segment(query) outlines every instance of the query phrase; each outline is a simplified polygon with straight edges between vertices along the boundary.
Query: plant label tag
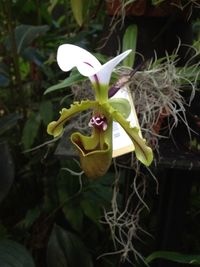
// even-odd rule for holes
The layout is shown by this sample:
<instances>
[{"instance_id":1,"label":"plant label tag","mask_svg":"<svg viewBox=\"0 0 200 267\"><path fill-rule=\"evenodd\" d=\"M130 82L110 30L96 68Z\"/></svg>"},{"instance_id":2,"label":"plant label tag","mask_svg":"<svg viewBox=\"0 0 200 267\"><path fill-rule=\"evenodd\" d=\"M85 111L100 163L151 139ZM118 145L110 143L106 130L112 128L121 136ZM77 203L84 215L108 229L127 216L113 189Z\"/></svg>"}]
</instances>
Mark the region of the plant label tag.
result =
<instances>
[{"instance_id":1,"label":"plant label tag","mask_svg":"<svg viewBox=\"0 0 200 267\"><path fill-rule=\"evenodd\" d=\"M113 122L113 131L112 135L113 141L113 151L112 158L117 157L135 150L135 149L134 145L130 138L125 131L120 125L119 123L115 122ZM131 108L131 112L128 118L127 119L130 123L131 127L136 127L140 129L140 128L139 124L134 105L132 96L131 95L130 90L128 86L124 86L112 97L115 98L124 98L128 100L130 104ZM141 132L138 133L141 135Z\"/></svg>"}]
</instances>

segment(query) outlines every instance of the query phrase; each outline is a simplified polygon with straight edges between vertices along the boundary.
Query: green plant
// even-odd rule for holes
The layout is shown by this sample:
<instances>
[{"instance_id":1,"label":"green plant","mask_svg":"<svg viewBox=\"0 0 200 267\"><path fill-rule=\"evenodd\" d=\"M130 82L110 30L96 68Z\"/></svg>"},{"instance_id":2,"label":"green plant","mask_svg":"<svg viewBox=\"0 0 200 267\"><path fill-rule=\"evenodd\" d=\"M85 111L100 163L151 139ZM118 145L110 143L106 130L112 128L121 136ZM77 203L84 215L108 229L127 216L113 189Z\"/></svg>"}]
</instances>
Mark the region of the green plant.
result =
<instances>
[{"instance_id":1,"label":"green plant","mask_svg":"<svg viewBox=\"0 0 200 267\"><path fill-rule=\"evenodd\" d=\"M62 159L58 158L58 149L63 146L63 142L49 140L46 130L48 123L56 118L58 109L68 106L74 101L79 101L83 98L93 99L94 94L88 89L90 85L85 78L73 70L67 78L59 69L56 62L56 50L62 43L70 43L94 52L101 35L106 14L102 1L96 1L36 0L1 0L0 5L0 168L1 177L0 182L0 266L36 266L41 267L67 265L112 267L118 266L120 261L129 259L137 266L144 266L144 257L154 250L154 239L145 233L156 234L157 210L151 208L158 203L155 194L155 184L153 179L148 179L146 173L139 174L133 156L114 160L107 174L100 178L91 181L85 176L78 162L69 154ZM183 85L187 84L187 88L198 88L199 79L198 72L199 64L188 65L182 68L176 68L174 58L169 57L143 66L143 70L136 73L131 69L135 55L134 52L126 63L127 67L115 70L111 80L111 87L128 84L135 90L137 81L149 82L152 91L159 97L157 83L170 72L173 84L181 84L179 89L185 90ZM150 263L157 257L167 257L171 260L188 263L192 260L198 260L199 248L198 232L199 200L199 187L197 183L193 185L190 207L187 212L187 230L183 243L185 250L195 251L196 257L179 254L158 252L146 259ZM136 27L134 26L127 31L122 51L133 48L132 43L136 44ZM90 120L90 112L76 118L83 131L88 131L88 117ZM107 58L99 54L95 54L99 61L106 63ZM199 36L195 34L195 48L199 51ZM159 100L156 105L151 104L155 115ZM139 95L141 99L145 90L143 86ZM197 6L197 1L187 1L193 4L192 7ZM146 116L148 123L154 117ZM167 96L165 92L161 99L166 100ZM140 105L137 95L136 106ZM70 144L65 146L68 153ZM194 27L198 31L198 21ZM132 170L127 171L128 163ZM66 137L62 136L64 143L66 143ZM134 1L122 1L126 4ZM173 105L172 113L176 110ZM136 175L132 172L135 167Z\"/></svg>"},{"instance_id":2,"label":"green plant","mask_svg":"<svg viewBox=\"0 0 200 267\"><path fill-rule=\"evenodd\" d=\"M200 263L200 256L198 255L190 255L178 253L170 251L157 251L155 252L154 252L146 258L146 262L149 263L157 259L163 259L178 263L185 264L195 265L199 265Z\"/></svg>"}]
</instances>

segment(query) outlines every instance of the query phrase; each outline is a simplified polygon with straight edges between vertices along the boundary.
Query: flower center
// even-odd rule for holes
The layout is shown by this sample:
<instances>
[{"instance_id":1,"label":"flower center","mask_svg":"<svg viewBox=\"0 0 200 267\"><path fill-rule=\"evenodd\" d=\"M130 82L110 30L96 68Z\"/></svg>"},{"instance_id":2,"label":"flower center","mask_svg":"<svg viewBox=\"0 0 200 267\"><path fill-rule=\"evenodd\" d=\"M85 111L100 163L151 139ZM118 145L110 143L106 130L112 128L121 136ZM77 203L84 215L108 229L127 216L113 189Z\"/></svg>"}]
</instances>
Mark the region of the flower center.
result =
<instances>
[{"instance_id":1,"label":"flower center","mask_svg":"<svg viewBox=\"0 0 200 267\"><path fill-rule=\"evenodd\" d=\"M100 130L106 131L104 130L106 130L108 125L107 124L107 120L105 116L99 115L95 115L97 116L92 116L92 118L90 120L88 125L90 126L88 127L94 127Z\"/></svg>"}]
</instances>

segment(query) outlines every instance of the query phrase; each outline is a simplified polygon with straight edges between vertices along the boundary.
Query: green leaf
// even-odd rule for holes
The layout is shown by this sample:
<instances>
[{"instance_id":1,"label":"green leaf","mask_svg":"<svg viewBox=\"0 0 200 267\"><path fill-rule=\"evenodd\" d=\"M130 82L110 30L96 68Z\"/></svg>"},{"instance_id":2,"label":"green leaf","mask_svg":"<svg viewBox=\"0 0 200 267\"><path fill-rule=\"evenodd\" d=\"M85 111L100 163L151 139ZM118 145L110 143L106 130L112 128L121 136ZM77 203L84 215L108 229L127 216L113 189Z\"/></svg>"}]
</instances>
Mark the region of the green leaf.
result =
<instances>
[{"instance_id":1,"label":"green leaf","mask_svg":"<svg viewBox=\"0 0 200 267\"><path fill-rule=\"evenodd\" d=\"M48 30L50 28L46 25L39 26L25 25L20 25L15 28L15 34L17 50L18 54L19 54L23 53L24 49L31 45L34 40L40 36L44 35ZM9 50L11 50L11 38L9 37L6 41L6 48Z\"/></svg>"},{"instance_id":2,"label":"green leaf","mask_svg":"<svg viewBox=\"0 0 200 267\"><path fill-rule=\"evenodd\" d=\"M154 4L155 6L160 4L166 0L151 0L153 6Z\"/></svg>"},{"instance_id":3,"label":"green leaf","mask_svg":"<svg viewBox=\"0 0 200 267\"><path fill-rule=\"evenodd\" d=\"M51 92L65 88L69 87L81 81L83 81L87 79L87 78L82 76L82 75L78 73L74 74L75 73L71 74L68 78L57 84L48 88L44 93L44 95Z\"/></svg>"},{"instance_id":4,"label":"green leaf","mask_svg":"<svg viewBox=\"0 0 200 267\"><path fill-rule=\"evenodd\" d=\"M84 198L87 199L91 199L97 206L102 207L110 207L110 205L112 198L112 193L113 195L112 188L112 183L107 185L101 184L101 182L107 174L106 175L102 177L96 181L92 181L92 182L89 186L87 191L85 192L84 193Z\"/></svg>"},{"instance_id":5,"label":"green leaf","mask_svg":"<svg viewBox=\"0 0 200 267\"><path fill-rule=\"evenodd\" d=\"M0 135L2 134L8 130L13 127L17 124L18 120L22 118L22 115L17 113L13 113L9 114L0 118Z\"/></svg>"},{"instance_id":6,"label":"green leaf","mask_svg":"<svg viewBox=\"0 0 200 267\"><path fill-rule=\"evenodd\" d=\"M48 7L48 12L51 13L52 13L53 9L55 8L59 0L51 0Z\"/></svg>"},{"instance_id":7,"label":"green leaf","mask_svg":"<svg viewBox=\"0 0 200 267\"><path fill-rule=\"evenodd\" d=\"M5 239L0 241L0 266L3 267L35 267L35 265L31 256L25 247L20 244L15 242L15 241Z\"/></svg>"},{"instance_id":8,"label":"green leaf","mask_svg":"<svg viewBox=\"0 0 200 267\"><path fill-rule=\"evenodd\" d=\"M157 251L151 254L146 258L146 262L149 263L156 259L164 259L175 262L184 264L199 265L200 263L200 255L190 255L184 254L168 251Z\"/></svg>"},{"instance_id":9,"label":"green leaf","mask_svg":"<svg viewBox=\"0 0 200 267\"><path fill-rule=\"evenodd\" d=\"M20 71L22 80L26 80L27 78L30 74L31 69L30 68L30 62L29 62L25 60L21 57L20 56L19 61Z\"/></svg>"},{"instance_id":10,"label":"green leaf","mask_svg":"<svg viewBox=\"0 0 200 267\"><path fill-rule=\"evenodd\" d=\"M65 163L61 166L63 167L60 172L58 177L57 182L58 191L60 195L61 199L60 200L62 204L66 199L73 197L75 194L76 196L78 191L79 193L80 188L80 183L79 178L78 176L74 176L70 171L75 172L79 172L82 170L80 169L75 161L71 159L64 162Z\"/></svg>"},{"instance_id":11,"label":"green leaf","mask_svg":"<svg viewBox=\"0 0 200 267\"><path fill-rule=\"evenodd\" d=\"M81 202L81 206L85 215L94 222L99 225L100 215L101 217L101 211L100 206L99 206L91 199L82 199Z\"/></svg>"},{"instance_id":12,"label":"green leaf","mask_svg":"<svg viewBox=\"0 0 200 267\"><path fill-rule=\"evenodd\" d=\"M58 189L59 200L63 207L62 209L66 219L72 227L74 229L79 232L80 232L82 228L83 218L83 212L81 207L80 204L81 193L79 192L80 188L79 180L77 176L74 176L67 171L63 169L59 176L58 183L57 185ZM69 167L73 172L74 167L78 168L76 167L78 166L73 166L73 162L70 162Z\"/></svg>"},{"instance_id":13,"label":"green leaf","mask_svg":"<svg viewBox=\"0 0 200 267\"><path fill-rule=\"evenodd\" d=\"M25 226L25 228L28 228L32 226L32 225L40 215L41 213L41 208L37 206L37 207L34 208L27 211L26 215L23 221L22 222L23 226Z\"/></svg>"},{"instance_id":14,"label":"green leaf","mask_svg":"<svg viewBox=\"0 0 200 267\"><path fill-rule=\"evenodd\" d=\"M122 50L125 51L129 49L132 49L132 53L129 54L123 61L123 65L128 67L132 68L135 60L136 47L137 39L137 25L130 25L126 30L124 35L123 37L123 41Z\"/></svg>"},{"instance_id":15,"label":"green leaf","mask_svg":"<svg viewBox=\"0 0 200 267\"><path fill-rule=\"evenodd\" d=\"M52 120L53 116L53 107L51 101L44 101L40 104L40 108L39 111L42 119L45 125L46 125Z\"/></svg>"},{"instance_id":16,"label":"green leaf","mask_svg":"<svg viewBox=\"0 0 200 267\"><path fill-rule=\"evenodd\" d=\"M74 234L70 232L65 230L59 226L55 225L51 234L48 245L47 250L47 266L50 267L72 267L76 266L87 267L93 267L91 256L88 252L83 242Z\"/></svg>"},{"instance_id":17,"label":"green leaf","mask_svg":"<svg viewBox=\"0 0 200 267\"><path fill-rule=\"evenodd\" d=\"M83 0L71 0L71 7L74 17L76 21L79 26L82 26L83 22Z\"/></svg>"},{"instance_id":18,"label":"green leaf","mask_svg":"<svg viewBox=\"0 0 200 267\"><path fill-rule=\"evenodd\" d=\"M29 149L32 145L37 135L41 121L41 118L39 114L38 113L34 113L32 112L29 117L29 118L26 123L23 130L22 137L22 142L25 149Z\"/></svg>"},{"instance_id":19,"label":"green leaf","mask_svg":"<svg viewBox=\"0 0 200 267\"><path fill-rule=\"evenodd\" d=\"M72 228L78 232L81 232L83 223L83 213L79 202L75 200L72 201L72 202L65 205L64 204L63 211L66 219L72 227Z\"/></svg>"},{"instance_id":20,"label":"green leaf","mask_svg":"<svg viewBox=\"0 0 200 267\"><path fill-rule=\"evenodd\" d=\"M29 62L33 62L37 65L44 68L44 64L43 63L44 59L42 57L40 53L36 48L32 47L28 47L22 50L21 55L25 60Z\"/></svg>"}]
</instances>

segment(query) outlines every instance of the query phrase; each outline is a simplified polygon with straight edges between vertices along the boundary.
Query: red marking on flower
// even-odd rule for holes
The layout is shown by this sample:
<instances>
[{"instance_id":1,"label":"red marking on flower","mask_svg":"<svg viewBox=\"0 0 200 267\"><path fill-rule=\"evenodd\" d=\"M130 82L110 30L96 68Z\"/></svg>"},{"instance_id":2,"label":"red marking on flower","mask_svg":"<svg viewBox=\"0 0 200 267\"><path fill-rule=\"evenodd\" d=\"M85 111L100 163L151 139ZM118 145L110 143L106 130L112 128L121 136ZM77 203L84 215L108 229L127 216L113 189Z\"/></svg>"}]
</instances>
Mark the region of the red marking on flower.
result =
<instances>
[{"instance_id":1,"label":"red marking on flower","mask_svg":"<svg viewBox=\"0 0 200 267\"><path fill-rule=\"evenodd\" d=\"M82 62L84 63L93 68L94 68L91 64L87 62Z\"/></svg>"},{"instance_id":2,"label":"red marking on flower","mask_svg":"<svg viewBox=\"0 0 200 267\"><path fill-rule=\"evenodd\" d=\"M101 115L95 115L97 116L93 116L90 120L89 123L89 127L94 127L100 130L106 131L104 130L106 130L108 125L107 126L107 121L106 117L105 117Z\"/></svg>"},{"instance_id":3,"label":"red marking on flower","mask_svg":"<svg viewBox=\"0 0 200 267\"><path fill-rule=\"evenodd\" d=\"M97 75L95 73L93 76L97 84L99 85L99 80ZM91 67L94 68L91 64L87 62L82 62L85 64L86 64Z\"/></svg>"}]
</instances>

